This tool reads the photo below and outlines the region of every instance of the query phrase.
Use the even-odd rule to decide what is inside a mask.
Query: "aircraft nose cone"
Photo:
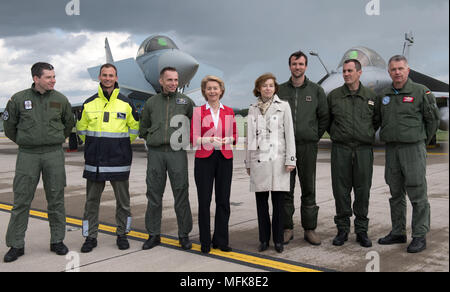
[[[178,50],[172,50],[164,53],[159,59],[159,66],[160,70],[168,66],[176,68],[179,75],[179,87],[182,87],[189,83],[196,73],[200,64],[190,55],[185,53]]]

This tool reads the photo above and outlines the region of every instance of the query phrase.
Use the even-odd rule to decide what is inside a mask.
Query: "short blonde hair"
[[[254,88],[253,93],[255,96],[256,97],[260,97],[261,95],[260,89],[265,82],[270,79],[274,80],[275,90],[274,94],[277,94],[279,87],[278,82],[277,84],[276,77],[271,73],[265,73],[256,79]]]
[[[208,100],[205,93],[206,88],[206,84],[209,82],[217,82],[219,85],[222,92],[220,98],[220,100],[223,96],[225,92],[225,87],[224,83],[222,79],[216,76],[210,75],[208,75],[204,77],[201,82],[201,88],[202,94],[206,101],[208,101]]]

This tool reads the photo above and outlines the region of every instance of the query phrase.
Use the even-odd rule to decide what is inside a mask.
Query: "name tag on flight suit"
[[[414,101],[414,97],[406,96],[404,97],[403,98],[403,103],[413,103]]]
[[[50,105],[50,109],[51,108],[61,109],[61,103],[55,102],[50,102],[49,107]]]

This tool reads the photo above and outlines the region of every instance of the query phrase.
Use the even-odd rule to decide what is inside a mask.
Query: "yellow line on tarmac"
[[[257,256],[236,252],[224,252],[219,249],[211,249],[210,254],[220,258],[232,260],[243,263],[270,268],[282,271],[295,272],[322,272],[319,270],[305,267],[298,265],[290,264],[272,259],[262,258]],[[148,234],[135,231],[130,231],[127,236],[132,238],[148,240]],[[161,243],[172,246],[180,247],[179,240],[165,237],[161,237]],[[116,227],[102,224],[99,224],[99,230],[105,231],[111,233],[116,233]],[[41,218],[48,219],[48,214],[44,212],[34,210],[30,210],[30,215]],[[66,222],[81,227],[82,225],[82,220],[74,218],[66,217]],[[10,205],[0,204],[0,209],[10,211],[14,208]],[[193,243],[192,250],[199,252],[201,252],[201,245]]]
[[[12,206],[10,205],[9,205],[0,204],[0,209],[7,210],[7,211],[11,211],[12,210]]]

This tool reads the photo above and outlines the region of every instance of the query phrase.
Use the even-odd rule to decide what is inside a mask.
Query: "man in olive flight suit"
[[[381,126],[380,139],[386,143],[385,179],[390,188],[391,196],[390,200],[392,231],[385,237],[379,239],[378,243],[383,245],[401,243],[406,243],[406,192],[411,202],[413,210],[412,219],[412,241],[407,248],[407,252],[412,253],[420,252],[426,248],[426,235],[430,228],[430,207],[427,195],[426,168],[426,146],[431,140],[437,131],[439,122],[439,112],[434,95],[425,86],[415,83],[408,78],[410,70],[405,56],[396,55],[389,60],[388,71],[393,82],[391,86],[382,91],[379,107],[382,122]]]
[[[295,179],[297,172],[300,180],[301,192],[301,223],[304,230],[304,237],[306,241],[313,245],[321,245],[321,240],[315,231],[317,224],[318,212],[319,208],[316,204],[316,166],[318,143],[328,126],[329,116],[326,96],[324,90],[320,86],[306,78],[305,73],[307,68],[308,58],[303,52],[299,51],[292,54],[289,58],[289,65],[291,72],[291,76],[290,80],[279,86],[278,96],[283,100],[288,101],[292,112],[296,144],[297,169],[291,172],[291,185],[289,194],[285,196],[284,219],[284,243],[287,244],[293,237],[293,215],[295,210],[294,203],[294,197]]]
[[[143,108],[140,123],[139,136],[145,139],[148,147],[148,161],[146,182],[148,203],[145,220],[149,238],[143,245],[144,250],[153,248],[160,243],[162,208],[162,199],[166,184],[167,172],[169,177],[175,201],[175,210],[177,218],[179,242],[182,248],[186,250],[193,248],[188,236],[192,229],[192,217],[189,200],[188,163],[185,148],[190,142],[190,122],[192,118],[194,103],[189,97],[178,92],[178,74],[175,68],[167,67],[161,71],[159,81],[163,92],[148,99]]]
[[[6,244],[10,249],[4,258],[4,262],[12,262],[24,254],[25,238],[31,204],[40,178],[41,172],[46,197],[48,204],[48,216],[51,234],[50,245],[50,250],[59,255],[64,255],[68,253],[68,249],[64,244],[66,220],[64,202],[64,188],[66,184],[66,177],[62,144],[70,134],[75,123],[70,104],[66,97],[54,89],[55,81],[54,67],[47,63],[40,62],[33,65],[31,69],[32,77],[34,82],[30,88],[14,94],[8,102],[3,116],[5,135],[19,146],[17,158],[15,175],[13,184],[14,204],[6,236]]]
[[[376,131],[379,126],[379,119],[375,109],[376,101],[376,93],[369,88],[364,87],[360,80],[362,73],[361,63],[354,58],[344,61],[343,70],[344,85],[331,91],[328,96],[328,105],[330,113],[330,125],[328,130],[332,141],[331,166],[333,195],[335,199],[336,213],[334,220],[337,226],[338,234],[333,241],[333,245],[340,246],[347,240],[350,229],[350,217],[352,216],[351,191],[354,190],[354,197],[353,212],[355,216],[355,231],[358,241],[362,247],[371,247],[372,243],[368,237],[368,213],[370,192],[373,170],[373,146]]]

